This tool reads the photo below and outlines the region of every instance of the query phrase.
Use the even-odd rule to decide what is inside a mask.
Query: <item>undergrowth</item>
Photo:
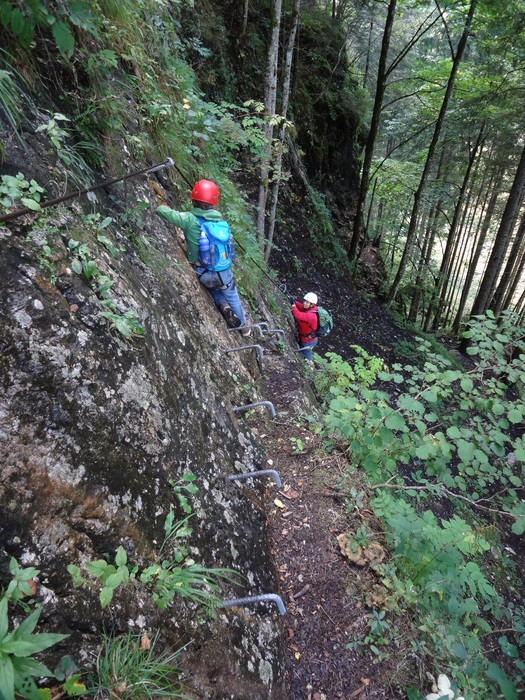
[[[441,354],[436,354],[428,341],[418,339],[418,362],[384,368],[383,361],[355,348],[357,359],[352,365],[331,352],[315,376],[315,386],[324,403],[324,427],[320,430],[328,449],[336,447],[366,479],[369,505],[382,523],[385,540],[391,551],[391,561],[382,563],[378,571],[386,593],[384,609],[401,614],[409,608],[424,642],[419,654],[428,668],[437,673],[446,671],[467,700],[503,694],[505,698],[515,698],[524,678],[525,664],[519,659],[519,647],[525,645],[525,608],[515,590],[521,585],[514,566],[501,564],[510,558],[501,534],[509,527],[517,536],[525,531],[524,477],[525,447],[519,427],[525,415],[525,403],[509,389],[525,377],[525,357],[519,353],[509,362],[508,347],[523,349],[518,330],[507,316],[499,327],[492,316],[474,318],[466,334],[471,343],[469,353],[476,363],[471,371],[456,368]],[[500,664],[494,663],[494,651],[498,651]],[[414,689],[410,698],[420,697]]]

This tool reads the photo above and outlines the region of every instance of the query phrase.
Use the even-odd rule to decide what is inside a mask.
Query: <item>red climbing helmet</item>
[[[216,184],[208,180],[201,180],[194,185],[191,194],[191,198],[193,201],[206,203],[215,207],[218,204],[219,192]]]

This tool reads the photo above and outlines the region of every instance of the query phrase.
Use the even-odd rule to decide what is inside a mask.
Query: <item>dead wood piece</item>
[[[301,597],[307,593],[310,590],[311,586],[310,584],[306,584],[299,592],[293,595],[293,599],[297,599]]]

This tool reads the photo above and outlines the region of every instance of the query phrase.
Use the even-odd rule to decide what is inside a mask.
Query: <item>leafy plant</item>
[[[5,175],[1,175],[0,186],[0,205],[4,211],[9,211],[16,207],[16,203],[19,201],[26,207],[37,212],[41,209],[40,205],[41,195],[44,191],[44,188],[40,187],[37,182],[33,179],[29,182],[25,179],[23,174],[19,172],[16,177]]]
[[[190,472],[183,475],[179,481],[175,482],[170,478],[169,483],[173,490],[181,506],[186,513],[191,513],[192,509],[185,494],[182,493],[185,491],[189,494],[195,495],[198,491],[197,486],[193,483],[196,478],[195,474]]]
[[[112,299],[110,291],[113,281],[107,276],[101,274],[97,263],[91,256],[91,251],[87,243],[83,243],[71,238],[68,242],[68,249],[73,254],[72,269],[77,274],[84,274],[87,280],[93,280],[96,285],[96,291],[102,299],[101,303],[105,310],[99,311],[99,315],[110,320],[111,328],[115,328],[126,338],[144,335],[145,331],[138,319],[138,314],[133,310],[129,310],[122,313],[118,311],[116,302]],[[101,243],[116,257],[118,252],[109,238],[99,233],[97,240]],[[97,226],[99,231],[109,225],[112,218],[108,217]]]
[[[145,331],[138,319],[138,315],[134,310],[129,310],[121,314],[110,311],[103,311],[99,312],[100,315],[108,319],[111,323],[110,327],[115,328],[122,335],[126,338],[135,337],[144,337]]]
[[[37,687],[33,679],[37,677],[50,677],[55,675],[42,664],[34,659],[33,656],[65,639],[68,635],[53,633],[45,633],[33,634],[43,608],[37,608],[29,615],[13,630],[9,633],[8,606],[8,599],[5,595],[0,602],[0,694],[4,700],[14,700],[15,694],[32,700],[39,696]]]
[[[304,444],[300,438],[290,437],[290,441],[295,447],[295,452],[296,454],[300,454],[304,451],[305,447],[305,445]]]
[[[152,593],[153,598],[161,609],[171,604],[175,597],[180,596],[203,606],[211,616],[215,616],[215,609],[223,603],[218,596],[220,579],[236,584],[237,573],[227,569],[203,567],[188,557],[188,551],[183,542],[191,535],[192,530],[187,523],[190,516],[176,522],[174,512],[171,508],[164,522],[165,537],[158,556],[154,563],[140,571],[137,566],[129,567],[126,553],[122,546],[118,548],[113,565],[102,559],[83,564],[90,578],[97,580],[101,586],[99,597],[103,608],[109,605],[117,588],[131,579],[138,578]],[[80,567],[71,564],[67,567],[75,587],[92,585],[91,581],[82,575]]]
[[[33,592],[29,582],[37,576],[40,571],[33,567],[21,568],[14,556],[10,560],[9,569],[12,579],[8,585],[7,589],[2,593],[2,597],[13,603],[20,603],[28,609],[25,603],[22,602],[24,598],[32,596]]]
[[[127,556],[123,547],[119,546],[115,558],[114,564],[110,564],[103,559],[90,562],[86,562],[84,565],[89,575],[98,580],[102,586],[99,597],[102,608],[106,607],[111,601],[115,590],[123,583],[126,583],[136,573],[136,569],[130,571],[127,565]],[[74,588],[87,584],[85,580],[81,575],[79,566],[73,565],[68,565],[67,570],[72,575]]]
[[[96,35],[97,30],[94,22],[95,18],[88,3],[81,0],[56,4],[51,8],[47,3],[37,0],[24,4],[22,10],[17,3],[7,1],[2,3],[0,14],[0,21],[6,30],[10,30],[19,42],[28,49],[36,27],[50,29],[58,49],[63,57],[69,57],[73,54],[75,43],[70,23]]]
[[[69,176],[73,183],[79,187],[86,187],[86,182],[90,183],[92,179],[92,173],[91,169],[87,164],[81,152],[84,149],[89,148],[89,144],[83,143],[78,143],[72,146],[65,141],[70,138],[70,134],[68,130],[60,126],[60,122],[70,122],[69,118],[59,113],[54,113],[47,123],[42,125],[37,128],[37,132],[45,132],[56,151],[58,157],[65,167],[66,176]]]
[[[19,91],[14,79],[14,71],[0,68],[0,110],[2,110],[9,124],[15,133],[23,147],[26,148],[20,133],[21,114],[23,113],[22,102]],[[3,161],[4,153],[3,148],[0,141],[0,152]],[[0,60],[3,53],[0,49]],[[4,130],[0,122],[0,130]]]
[[[235,583],[236,572],[227,569],[203,567],[188,556],[188,551],[183,542],[193,531],[187,524],[190,515],[180,521],[175,521],[173,510],[171,510],[164,523],[165,538],[160,550],[158,559],[154,564],[144,569],[140,575],[141,582],[151,589],[153,597],[159,607],[163,608],[170,604],[177,595],[203,606],[211,617],[215,616],[215,609],[221,605],[222,601],[217,595],[220,589],[219,580],[223,580]],[[161,553],[167,551],[171,552],[170,556],[165,555],[161,560]]]
[[[180,671],[175,664],[181,651],[156,653],[158,642],[158,634],[151,641],[144,635],[130,633],[123,637],[106,636],[97,657],[96,673],[91,674],[89,681],[90,693],[100,700],[118,697],[121,700],[142,700],[146,698],[186,698],[183,684],[179,681]]]
[[[321,381],[318,386],[327,405],[323,434],[329,446],[335,444],[346,452],[349,462],[365,471],[374,494],[370,503],[376,516],[381,518],[394,558],[391,564],[380,565],[381,582],[390,592],[390,605],[410,605],[417,609],[418,625],[433,656],[446,666],[463,689],[475,692],[483,686],[493,693],[496,677],[505,685],[505,678],[494,671],[491,676],[480,640],[482,635],[491,633],[490,617],[500,620],[506,616],[514,637],[499,635],[499,646],[509,658],[516,658],[516,638],[522,638],[522,617],[508,618],[509,602],[501,599],[494,585],[486,554],[496,545],[493,526],[482,522],[484,512],[515,519],[512,529],[518,535],[525,529],[525,509],[522,502],[523,473],[514,466],[525,459],[523,439],[508,428],[521,422],[525,413],[525,404],[507,392],[508,383],[525,377],[525,362],[520,352],[508,363],[508,348],[521,345],[520,331],[509,328],[506,320],[499,326],[491,316],[472,320],[467,336],[473,343],[469,353],[478,360],[476,368],[468,372],[455,368],[425,340],[418,339],[418,352],[424,360],[421,364],[393,365],[390,372],[378,371],[376,385],[360,386],[356,379],[355,367],[348,367],[338,358],[328,360],[333,382]],[[437,517],[426,502],[445,497],[466,516]],[[390,393],[382,388],[395,383],[397,392]]]
[[[351,348],[356,352],[356,357],[352,365],[342,359],[340,355],[332,352],[327,352],[324,357],[316,356],[316,361],[320,370],[313,376],[316,389],[322,396],[329,392],[331,386],[336,386],[345,392],[353,386],[366,388],[374,383],[379,371],[383,369],[384,363],[382,359],[369,355],[365,350],[358,346],[352,344]]]

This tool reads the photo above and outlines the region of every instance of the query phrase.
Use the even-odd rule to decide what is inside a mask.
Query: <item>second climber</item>
[[[303,302],[295,301],[291,297],[292,306],[291,310],[297,325],[299,337],[299,342],[304,358],[309,361],[313,361],[312,349],[317,345],[318,339],[317,332],[319,323],[317,302],[318,298],[314,292],[309,292],[304,295]]]

